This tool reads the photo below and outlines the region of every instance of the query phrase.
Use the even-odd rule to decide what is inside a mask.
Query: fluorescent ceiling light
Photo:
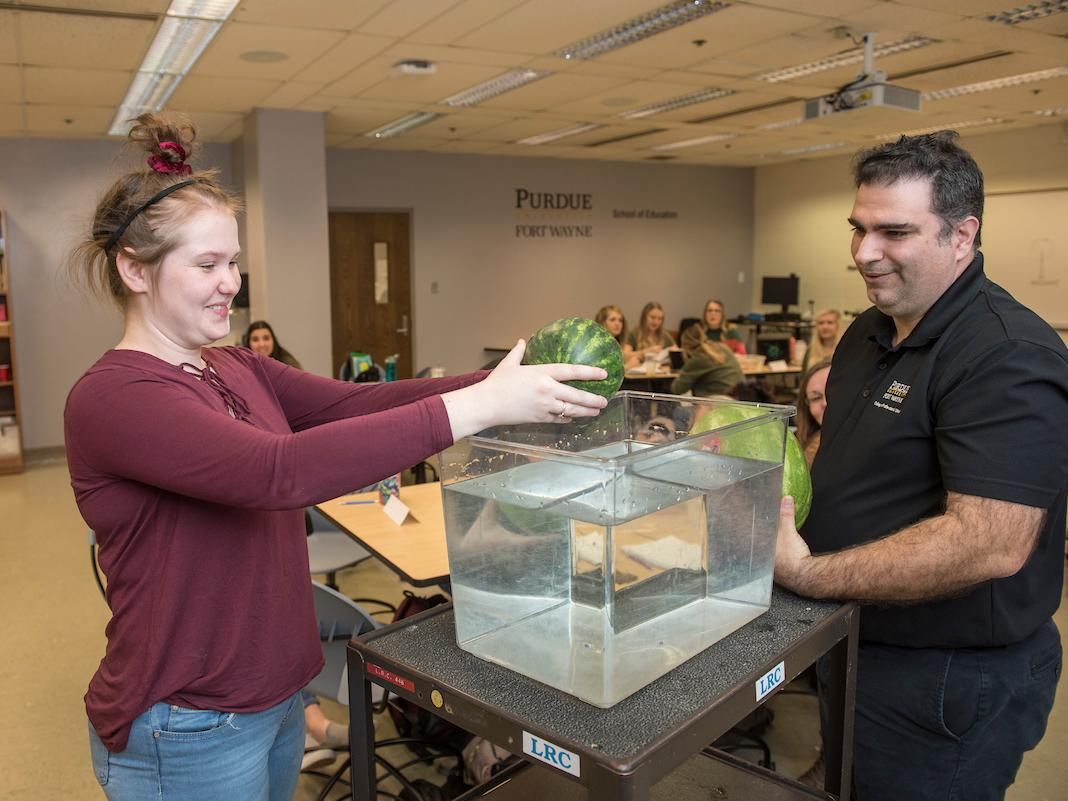
[[[563,128],[518,140],[516,144],[533,145],[537,145],[604,127],[604,125],[588,123],[581,123],[576,125]]]
[[[757,75],[754,80],[776,83],[786,81],[864,61],[864,47],[856,47],[833,56],[804,64],[797,65]],[[940,42],[940,40],[918,35],[880,45],[874,46],[873,57],[884,57],[916,49]]]
[[[679,141],[657,146],[650,148],[651,150],[660,152],[673,150],[701,145],[735,138],[739,135],[735,133],[720,133]]]
[[[547,70],[517,69],[504,74],[446,98],[440,101],[444,105],[459,107],[468,107],[477,105],[487,100],[550,75],[552,72]]]
[[[239,0],[173,0],[110,126],[109,135],[125,135],[130,128],[129,120],[147,111],[157,111],[165,105],[179,84],[232,13]]]
[[[1050,108],[1039,110],[1032,112],[1034,115],[1046,117],[1051,117],[1055,116],[1068,115],[1068,106],[1061,106],[1063,107]]]
[[[921,128],[879,135],[875,138],[882,140],[892,140],[902,136],[916,136],[944,130],[957,130],[965,128],[976,127],[1006,123],[1007,119],[995,117],[987,117],[981,119],[942,124]]]
[[[1054,78],[1068,76],[1068,65],[1044,70],[1011,76],[938,90],[925,92],[922,97],[924,101],[937,100],[961,96],[979,92],[996,90]]]
[[[364,134],[365,137],[380,139],[388,138],[399,135],[437,119],[445,115],[435,112],[417,112],[405,116],[377,128]]]
[[[650,104],[618,114],[617,116],[626,119],[637,119],[680,108],[724,97],[735,94],[735,90],[712,87],[692,93]]]
[[[780,130],[796,126],[801,124],[805,121],[805,117],[797,117],[775,122],[759,125],[758,128],[762,130]]]
[[[847,145],[846,141],[837,141],[839,142],[825,143],[803,147],[787,149],[771,153],[765,154],[765,157],[786,156],[800,155],[839,148]]]
[[[1039,2],[1004,11],[997,14],[990,15],[984,18],[988,21],[1012,25],[1036,20],[1068,11],[1068,0],[1048,0],[1044,2]]]
[[[731,3],[712,0],[677,0],[659,8],[558,50],[553,54],[564,59],[591,59],[610,51],[626,46],[729,7]]]

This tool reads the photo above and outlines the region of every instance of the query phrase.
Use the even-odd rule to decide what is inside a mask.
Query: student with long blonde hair
[[[819,362],[831,359],[842,334],[840,313],[834,309],[825,309],[816,316],[814,329],[811,343],[805,353],[804,366],[814,365]]]
[[[649,302],[643,308],[640,316],[638,328],[628,334],[626,340],[626,345],[630,348],[630,352],[636,355],[639,362],[643,360],[647,354],[657,353],[668,348],[674,347],[675,343],[670,334],[663,330],[664,312],[662,305],[656,302]],[[628,356],[628,352],[625,347],[623,355]]]

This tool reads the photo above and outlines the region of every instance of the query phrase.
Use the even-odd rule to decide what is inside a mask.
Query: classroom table
[[[449,570],[440,482],[429,482],[401,487],[400,499],[411,509],[414,519],[409,519],[399,526],[387,517],[377,499],[377,491],[342,496],[319,504],[315,507],[340,529],[390,568],[404,581],[416,587],[439,585],[448,582]]]

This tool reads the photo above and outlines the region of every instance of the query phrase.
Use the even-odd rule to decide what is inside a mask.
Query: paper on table
[[[775,360],[766,363],[767,368],[772,371],[784,371],[790,368],[788,364],[785,360]]]
[[[416,520],[410,509],[395,495],[391,495],[383,507],[384,512],[396,525],[402,525],[407,519]]]

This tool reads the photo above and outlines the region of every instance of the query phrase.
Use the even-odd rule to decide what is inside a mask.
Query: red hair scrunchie
[[[180,162],[176,164],[172,164],[159,155],[150,155],[147,160],[148,165],[157,173],[168,174],[187,175],[192,173],[192,169],[185,161],[187,157],[186,151],[179,143],[171,141],[164,141],[159,144],[160,149],[174,152],[179,158]]]

